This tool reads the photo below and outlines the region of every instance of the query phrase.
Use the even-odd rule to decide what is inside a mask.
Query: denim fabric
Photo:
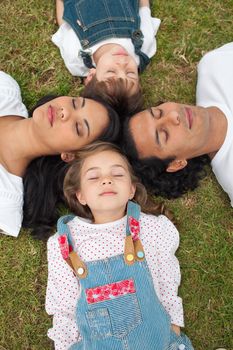
[[[140,29],[140,21],[138,0],[68,0],[64,0],[64,13],[63,17],[65,21],[69,23],[77,35],[84,50],[88,49],[95,44],[109,38],[131,38],[134,45],[136,54],[140,57],[140,71],[144,70],[149,61],[149,57],[140,50],[143,42],[143,35]],[[84,60],[84,63],[90,68],[91,63]],[[86,52],[85,58],[88,54]]]
[[[193,350],[192,346],[189,340],[183,343],[183,336],[178,337],[171,330],[170,318],[158,299],[154,289],[152,278],[146,262],[138,262],[130,266],[126,265],[122,256],[116,256],[111,258],[87,263],[88,271],[88,277],[80,281],[81,289],[81,295],[77,303],[77,308],[76,312],[77,324],[83,340],[73,345],[70,350],[154,350],[178,350],[180,345],[184,344],[183,350]],[[135,285],[136,293],[117,297],[113,299],[92,304],[88,304],[86,299],[85,290],[91,288],[127,279],[133,278]]]
[[[79,279],[81,290],[80,296],[77,302],[76,313],[76,322],[81,335],[82,340],[71,346],[69,350],[194,350],[188,337],[182,333],[179,337],[171,329],[171,324],[170,317],[160,302],[156,294],[151,274],[145,259],[143,262],[136,262],[132,265],[126,265],[124,259],[123,254],[109,258],[90,262],[86,262],[88,273],[87,277],[83,279]],[[133,279],[136,292],[115,297],[109,300],[105,300],[91,304],[87,302],[86,294],[86,290],[130,279]],[[57,230],[60,235],[67,235],[69,243],[73,246],[72,241],[67,223],[74,217],[72,215],[62,216],[58,221]],[[138,219],[140,207],[130,205],[127,209],[127,215]]]

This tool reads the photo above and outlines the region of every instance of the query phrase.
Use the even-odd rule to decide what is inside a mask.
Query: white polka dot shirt
[[[177,230],[173,224],[164,216],[160,215],[158,217],[141,213],[140,218],[140,237],[145,251],[146,259],[152,275],[155,289],[159,299],[171,318],[172,323],[179,326],[184,326],[183,315],[182,299],[177,295],[180,282],[180,273],[179,262],[175,256],[175,252],[179,244],[179,235]],[[48,330],[48,335],[54,342],[56,350],[65,350],[80,339],[79,332],[75,320],[75,313],[76,305],[80,292],[79,280],[74,275],[68,264],[63,260],[58,243],[58,234],[56,234],[48,240],[48,280],[46,298],[46,310],[48,314],[53,316],[53,326]],[[126,224],[126,216],[118,221],[105,224],[93,224],[77,217],[70,221],[69,226],[74,243],[79,255],[83,261],[90,261],[102,259],[123,253]]]

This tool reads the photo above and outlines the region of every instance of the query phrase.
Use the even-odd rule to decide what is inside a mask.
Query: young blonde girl
[[[147,193],[134,175],[126,157],[122,155],[117,147],[108,143],[98,142],[86,147],[76,155],[76,159],[71,165],[64,180],[64,193],[70,208],[75,215],[64,216],[58,220],[58,232],[48,240],[48,282],[46,300],[46,310],[49,315],[53,315],[53,326],[48,332],[48,336],[55,342],[55,349],[95,349],[99,350],[110,349],[157,350],[168,349],[193,349],[189,339],[180,332],[180,327],[184,326],[182,301],[177,294],[180,278],[179,260],[174,255],[179,243],[179,235],[173,224],[163,215],[156,216],[144,213],[152,210],[155,215],[161,213],[161,207],[148,205]],[[140,213],[140,205],[144,211]]]

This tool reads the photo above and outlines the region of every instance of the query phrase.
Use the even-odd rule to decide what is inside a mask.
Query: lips
[[[111,196],[116,194],[116,192],[112,191],[105,191],[101,193],[100,196]]]
[[[49,105],[48,110],[48,118],[51,126],[53,126],[54,118],[54,111],[51,105],[50,107]]]
[[[118,49],[113,55],[116,56],[118,55],[123,56],[128,56],[128,52],[123,48]]]
[[[192,110],[190,108],[186,107],[185,108],[187,118],[188,124],[189,129],[190,129],[192,128],[193,118]]]

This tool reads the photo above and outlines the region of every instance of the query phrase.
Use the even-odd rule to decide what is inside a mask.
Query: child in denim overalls
[[[97,80],[106,80],[110,78],[122,78],[127,80],[132,86],[132,91],[135,91],[138,86],[138,67],[140,72],[145,68],[149,61],[156,51],[156,43],[155,36],[160,24],[160,20],[156,18],[152,18],[149,6],[149,0],[72,0],[57,0],[57,21],[60,26],[59,30],[53,35],[52,40],[59,48],[66,66],[72,75],[83,77],[87,77],[86,84],[96,75]]]
[[[163,215],[157,216],[140,213],[140,207],[136,202],[140,203],[145,212],[147,200],[146,191],[133,174],[127,159],[121,154],[117,147],[107,143],[99,142],[88,146],[77,154],[77,158],[68,170],[64,183],[64,193],[71,210],[79,216],[69,215],[60,218],[58,222],[58,233],[48,240],[48,282],[46,298],[46,311],[53,316],[53,328],[48,331],[49,337],[54,340],[56,349],[116,350],[120,349],[137,350],[193,350],[190,340],[178,328],[183,325],[183,317],[182,300],[176,295],[180,280],[179,264],[174,254],[178,246],[178,232],[170,221]],[[152,212],[158,213],[158,206]]]

